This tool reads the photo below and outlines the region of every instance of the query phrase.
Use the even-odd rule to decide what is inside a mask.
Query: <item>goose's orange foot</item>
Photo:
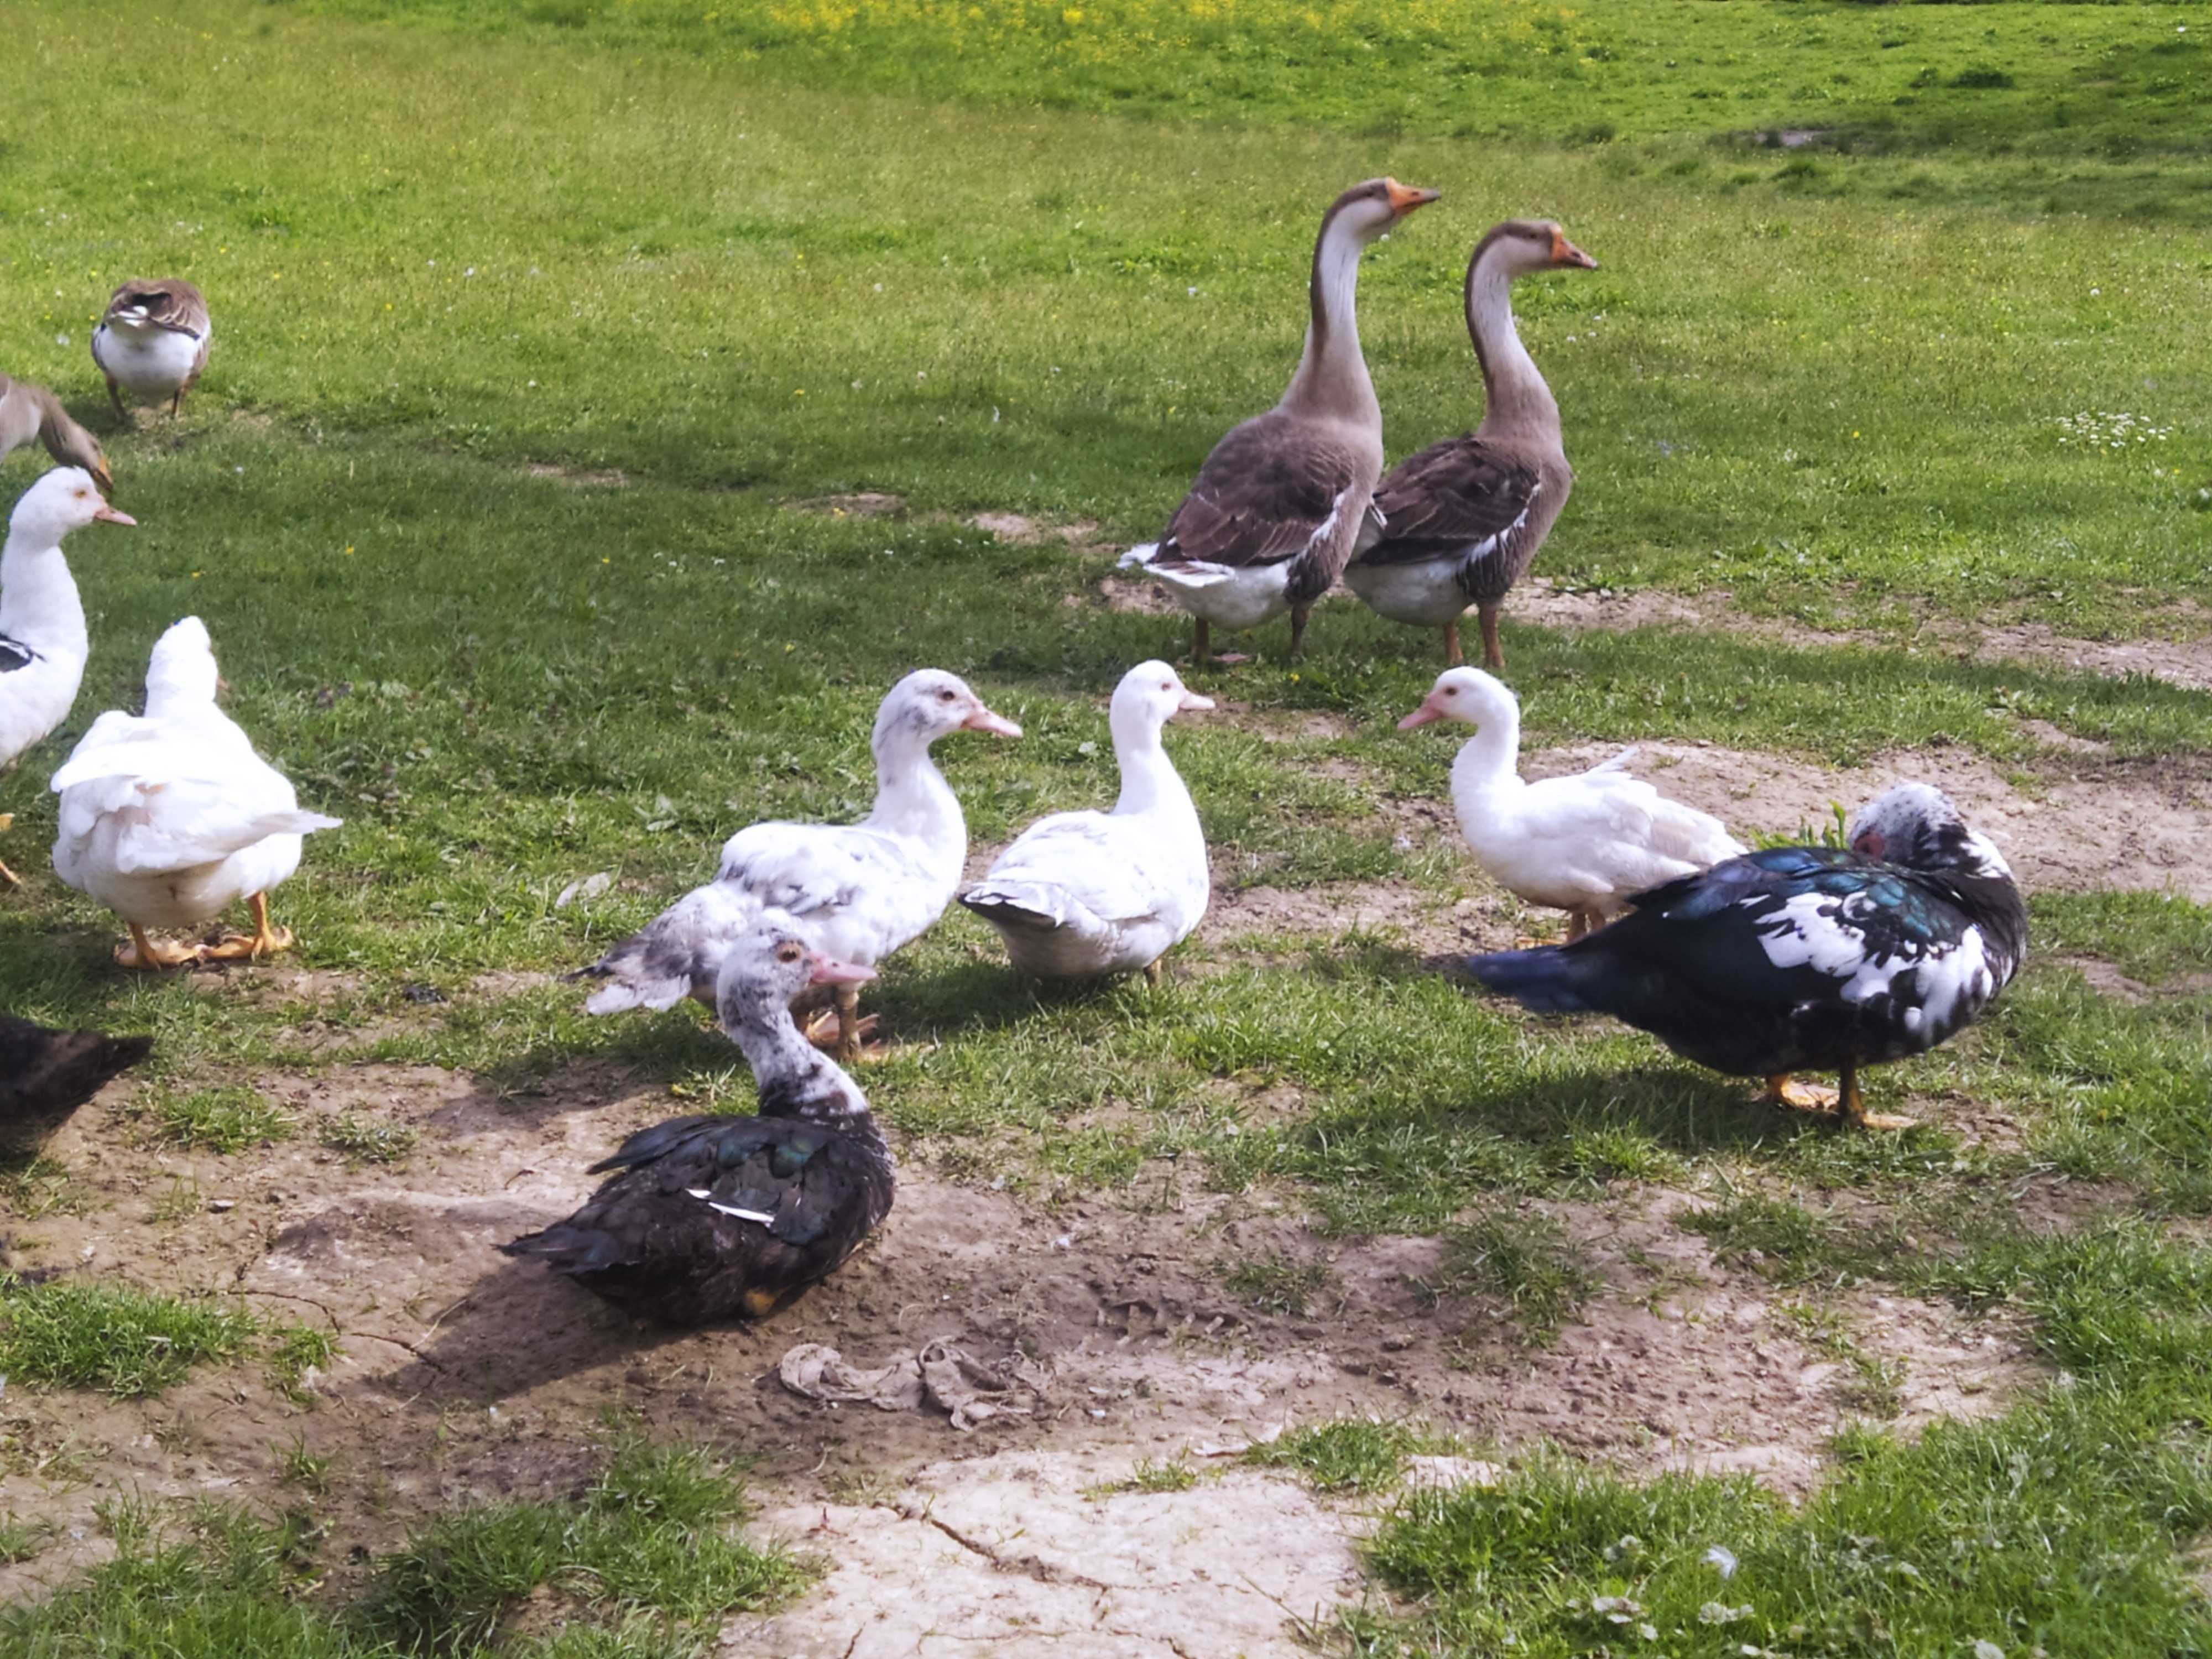
[[[122,968],[136,970],[170,969],[195,965],[203,959],[202,947],[177,941],[153,939],[137,924],[131,924],[131,942],[116,948],[113,959]]]
[[[1767,1078],[1762,1099],[1765,1103],[1784,1106],[1801,1111],[1815,1112],[1832,1115],[1837,1114],[1842,1099],[1838,1091],[1824,1086],[1802,1082],[1785,1073]]]
[[[226,933],[216,942],[202,949],[202,961],[255,961],[291,948],[295,939],[289,930],[270,923],[265,895],[255,893],[248,901],[256,927],[252,934]]]
[[[295,940],[290,930],[280,926],[271,926],[266,932],[252,934],[226,933],[218,941],[204,948],[203,960],[210,962],[229,961],[255,961],[292,948]]]

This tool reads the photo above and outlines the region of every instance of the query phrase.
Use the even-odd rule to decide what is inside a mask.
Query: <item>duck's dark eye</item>
[[[796,962],[799,957],[799,948],[794,945],[787,945],[780,948],[777,953],[779,960],[787,963]]]
[[[951,690],[943,690],[939,694],[940,700],[950,702],[955,700],[955,695]]]

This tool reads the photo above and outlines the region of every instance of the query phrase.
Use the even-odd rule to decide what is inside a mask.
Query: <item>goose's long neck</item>
[[[851,1130],[873,1126],[865,1097],[842,1067],[801,1036],[786,1006],[772,994],[745,997],[739,1006],[725,1009],[724,1031],[739,1047],[756,1078],[761,1116],[797,1117]]]
[[[27,386],[9,383],[5,376],[0,376],[0,455],[3,455],[40,436],[44,414]]]
[[[965,820],[957,800],[932,757],[927,744],[902,734],[894,734],[877,747],[878,793],[866,823],[867,827],[921,843],[941,860],[949,860],[956,873],[966,854]]]
[[[1556,401],[1518,335],[1510,298],[1510,276],[1506,268],[1506,243],[1499,240],[1485,248],[1470,264],[1464,294],[1467,324],[1486,382],[1486,412],[1478,435],[1490,435],[1501,428],[1523,434],[1534,430],[1557,439],[1560,419]]]
[[[1516,795],[1525,787],[1518,774],[1519,720],[1516,708],[1483,709],[1480,726],[1474,735],[1463,744],[1452,767],[1452,781],[1455,796],[1470,793],[1491,797]]]
[[[1113,740],[1121,786],[1114,812],[1117,817],[1154,813],[1171,821],[1177,828],[1195,827],[1198,819],[1189,793],[1163,746],[1158,726],[1139,718],[1113,720]]]
[[[41,538],[11,531],[0,551],[0,631],[48,652],[70,652],[82,657],[88,648],[85,619],[79,595],[58,543],[43,544]]]
[[[1356,318],[1356,289],[1363,240],[1346,216],[1338,212],[1325,222],[1315,248],[1310,285],[1310,325],[1300,363],[1280,404],[1290,412],[1363,422],[1380,431],[1381,412],[1361,349]]]

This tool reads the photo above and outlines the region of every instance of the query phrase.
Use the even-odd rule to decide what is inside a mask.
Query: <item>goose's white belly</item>
[[[1206,908],[1203,897],[1193,910],[1178,915],[1163,915],[1120,922],[1100,922],[1090,929],[1067,926],[1048,929],[999,928],[1009,957],[1017,968],[1042,978],[1087,978],[1136,971],[1146,967],[1189,934]]]
[[[1388,619],[1407,624],[1441,627],[1459,617],[1473,602],[1455,580],[1464,554],[1456,554],[1449,558],[1374,565],[1355,562],[1344,571],[1344,582],[1368,606]]]
[[[1286,590],[1290,574],[1290,561],[1237,569],[1207,566],[1188,574],[1148,566],[1148,573],[1167,590],[1181,607],[1215,626],[1233,631],[1251,629],[1283,614],[1290,608]]]
[[[42,654],[27,666],[0,675],[0,767],[7,764],[33,748],[66,718],[78,690],[85,660],[80,656],[55,657]]]
[[[72,865],[64,861],[64,842],[57,842],[53,867],[64,881],[101,902],[125,920],[146,927],[191,928],[209,921],[246,897],[278,885],[295,871],[301,859],[303,837],[298,835],[274,835],[222,860],[173,872],[121,874],[112,868],[116,829],[104,823],[94,835],[82,858]]]
[[[173,396],[193,375],[202,343],[188,334],[160,327],[132,331],[103,323],[93,336],[93,352],[102,370],[135,394],[149,398]]]

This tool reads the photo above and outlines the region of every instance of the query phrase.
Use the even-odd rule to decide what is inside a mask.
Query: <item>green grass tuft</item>
[[[1382,1491],[1396,1483],[1410,1455],[1444,1443],[1428,1431],[1408,1423],[1368,1418],[1346,1418],[1289,1429],[1273,1443],[1251,1446],[1243,1455],[1243,1462],[1257,1467],[1300,1471],[1319,1491],[1370,1493]]]
[[[459,1653],[489,1637],[507,1609],[544,1584],[620,1618],[647,1610],[665,1619],[678,1641],[728,1612],[771,1606],[805,1583],[805,1571],[780,1548],[755,1548],[733,1534],[746,1510],[738,1482],[728,1468],[696,1448],[656,1444],[635,1431],[626,1431],[579,1505],[514,1501],[441,1516],[380,1564],[363,1613],[366,1628],[409,1651]]]
[[[1442,1232],[1443,1252],[1436,1274],[1418,1286],[1431,1298],[1471,1298],[1495,1320],[1515,1328],[1522,1340],[1538,1346],[1548,1344],[1602,1284],[1558,1218],[1540,1211],[1494,1206],[1451,1224]]]
[[[34,1283],[0,1276],[0,1375],[36,1385],[82,1388],[125,1396],[155,1395],[203,1364],[234,1358],[247,1350],[261,1328],[249,1312],[213,1302],[187,1302],[121,1285],[64,1279]]]
[[[364,1163],[392,1164],[404,1160],[419,1141],[419,1132],[410,1126],[379,1119],[362,1113],[346,1111],[331,1119],[321,1128],[319,1138],[320,1145]]]
[[[198,1089],[181,1095],[164,1095],[135,1103],[133,1110],[144,1114],[155,1139],[164,1144],[228,1155],[256,1146],[289,1139],[295,1129],[291,1116],[267,1103],[254,1089],[240,1085]]]

